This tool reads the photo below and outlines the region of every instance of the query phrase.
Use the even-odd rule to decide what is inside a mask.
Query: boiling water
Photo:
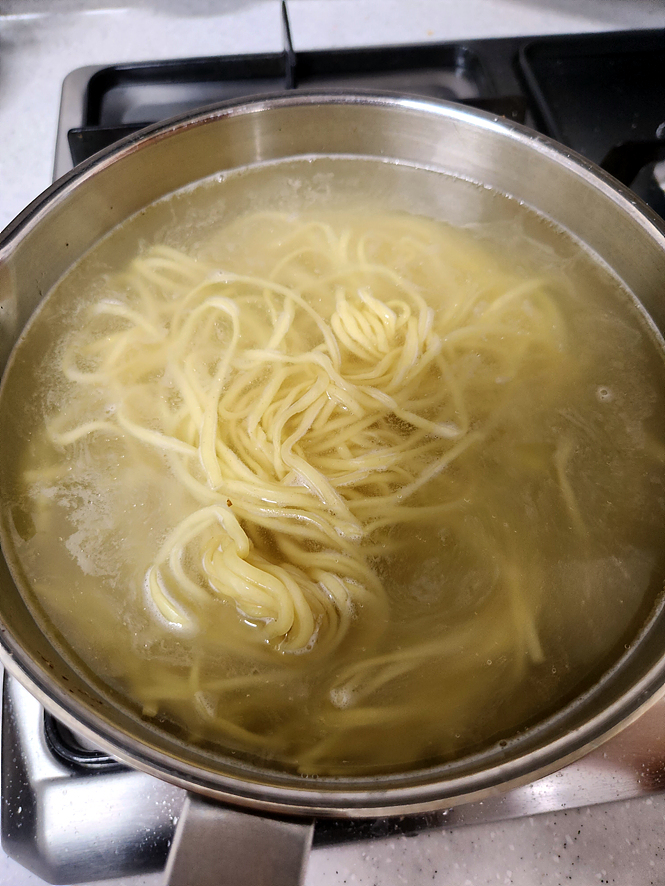
[[[157,727],[213,751],[238,753],[309,774],[369,774],[452,759],[507,737],[544,717],[595,680],[634,636],[662,587],[664,542],[665,372],[657,338],[617,281],[565,235],[510,199],[445,175],[370,161],[311,160],[229,175],[159,202],[115,231],[76,266],[51,293],[17,345],[1,391],[3,550],[26,599],[43,627],[76,668],[120,694],[128,708]],[[253,429],[268,427],[274,366],[241,383],[239,373],[272,336],[289,298],[258,283],[228,283],[232,276],[272,281],[306,299],[327,324],[337,313],[340,374],[378,390],[379,364],[393,346],[414,352],[388,382],[376,415],[360,414],[353,434],[342,440],[338,431],[356,407],[328,390],[327,426],[318,414],[292,451],[328,470],[333,491],[359,524],[349,530],[336,503],[323,502],[304,473],[280,467],[276,453],[302,423],[305,406],[285,419],[277,445],[269,436],[250,471],[264,476],[262,516],[252,516],[239,483],[212,483],[200,459],[168,451],[116,424],[125,383],[131,391],[132,422],[159,436],[184,401],[171,367],[144,363],[176,323],[176,301],[199,284],[177,277],[167,294],[155,281],[138,285],[129,264],[152,257],[157,243],[196,259],[202,281],[221,268],[228,278],[214,294],[240,304],[240,360],[219,391],[225,404],[236,385],[248,405],[265,403]],[[257,562],[301,576],[314,627],[308,635],[297,618],[285,634],[270,633],[276,618],[202,566],[205,539],[195,533],[171,562],[160,555],[183,518],[211,505],[234,514]],[[197,324],[181,363],[211,385],[233,336],[229,315]],[[282,354],[329,353],[313,317],[297,306],[292,328],[272,349]],[[294,493],[334,528],[327,541],[304,530],[306,516],[277,527],[275,512],[292,507]],[[128,328],[152,324],[154,304],[160,304],[160,334],[114,363],[109,355]],[[408,345],[405,325],[390,338],[392,316],[416,315],[419,297],[432,309],[431,331],[418,327],[418,344]],[[236,457],[242,456],[241,429],[228,428],[227,406],[219,410],[217,433]],[[401,453],[390,469],[370,461],[384,446]],[[174,465],[184,464],[196,487],[185,485]],[[98,383],[78,383],[77,375],[100,374]],[[98,303],[113,304],[115,313],[94,314]],[[183,587],[178,568],[201,592]],[[91,421],[98,429],[71,435]],[[229,528],[216,528],[225,547]]]

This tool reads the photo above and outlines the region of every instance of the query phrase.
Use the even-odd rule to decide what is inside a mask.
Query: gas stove
[[[282,5],[284,44],[283,52],[83,67],[68,75],[63,85],[55,159],[56,177],[96,151],[146,125],[213,102],[292,89],[390,90],[467,103],[537,128],[605,167],[665,217],[665,94],[661,85],[665,62],[665,35],[662,31],[616,32],[603,34],[470,40],[447,43],[299,52],[293,46],[286,7]],[[5,675],[2,720],[2,844],[6,853],[48,883],[77,883],[122,878],[122,884],[159,882],[186,792],[126,767],[89,746],[46,713],[16,681]],[[315,825],[313,853],[315,860],[336,845],[366,845],[408,835],[431,847],[431,838],[463,825],[472,826],[657,794],[665,787],[665,701],[660,702],[613,740],[560,772],[491,800],[423,815],[363,822],[321,821]]]

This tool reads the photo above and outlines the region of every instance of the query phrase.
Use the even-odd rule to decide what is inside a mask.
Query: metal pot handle
[[[280,819],[232,809],[195,794],[188,792],[175,832],[165,871],[165,886],[302,886],[314,828],[313,820]]]

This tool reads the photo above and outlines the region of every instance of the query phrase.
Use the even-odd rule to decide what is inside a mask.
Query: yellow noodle
[[[142,443],[172,453],[171,464],[183,483],[204,505],[174,528],[149,572],[147,585],[162,615],[176,624],[190,624],[187,599],[195,597],[199,579],[188,577],[182,558],[192,559],[191,544],[208,554],[199,558],[208,587],[234,600],[240,613],[256,622],[258,635],[282,640],[283,650],[306,649],[322,629],[302,608],[311,597],[311,572],[340,613],[345,607],[343,589],[351,600],[368,576],[361,540],[374,531],[445,510],[449,505],[400,511],[408,500],[469,448],[482,443],[483,429],[470,430],[464,390],[455,378],[450,360],[438,356],[441,347],[488,347],[507,357],[506,337],[511,335],[513,352],[518,341],[502,314],[535,293],[550,316],[556,311],[541,291],[548,281],[525,280],[484,305],[468,326],[438,324],[416,286],[388,267],[367,259],[364,239],[358,243],[359,264],[347,257],[351,230],[336,234],[330,226],[313,221],[291,232],[285,242],[304,241],[278,261],[267,279],[205,266],[161,245],[134,262],[125,279],[140,295],[144,316],[134,307],[105,301],[91,308],[90,318],[109,315],[127,324],[123,333],[68,347],[62,364],[71,382],[105,384],[117,393],[112,419],[87,421],[66,432],[51,432],[52,441],[63,447],[95,432],[112,432],[116,423]],[[251,554],[246,535],[227,506],[210,504],[229,493],[241,518],[274,532],[291,532],[290,557],[299,581]],[[328,317],[279,280],[281,274],[316,253],[335,270],[306,284],[303,290],[334,291],[333,311]],[[162,404],[158,429],[131,416],[141,416],[142,405],[154,399],[159,382],[131,386],[127,367],[139,379],[159,369],[179,393],[177,412]],[[282,350],[303,313],[321,336],[300,354]],[[323,554],[306,553],[306,539],[341,550],[328,583],[320,570]],[[552,326],[547,316],[538,330],[538,310],[530,302],[530,323],[539,335],[522,347],[540,347],[542,330]],[[84,374],[72,370],[92,347],[98,369]],[[232,331],[217,344],[221,329],[212,317],[216,311],[228,317]],[[280,490],[271,508],[265,497],[266,481]],[[197,454],[206,482],[192,474],[192,458]],[[241,346],[241,323],[251,323],[248,345]],[[355,499],[355,488],[373,489],[371,499]],[[380,296],[382,285],[393,287],[400,298]],[[432,366],[441,371],[443,387],[437,375],[427,378]],[[240,312],[242,303],[251,307],[246,319]],[[324,236],[307,246],[307,236]],[[403,425],[397,433],[386,420]]]
[[[243,750],[272,755],[305,772],[341,772],[340,748],[362,769],[377,730],[399,725],[411,743],[408,759],[445,753],[457,743],[441,722],[467,723],[504,678],[515,684],[547,659],[539,623],[544,586],[540,564],[524,560],[510,533],[529,533],[528,520],[511,516],[490,497],[482,514],[483,487],[475,473],[485,450],[498,446],[512,410],[511,387],[552,372],[574,372],[555,281],[510,270],[488,257],[480,244],[425,219],[385,214],[355,223],[257,213],[232,223],[225,232],[232,242],[254,228],[261,233],[273,265],[254,274],[160,245],[149,248],[109,284],[109,295],[90,307],[78,331],[69,334],[60,364],[71,394],[46,427],[49,440],[66,462],[86,445],[114,464],[128,458],[124,476],[159,492],[160,465],[169,476],[168,519],[142,579],[151,619],[165,624],[166,645],[202,638],[197,654],[142,675],[140,655],[124,664],[120,678],[150,718],[163,711],[198,734]],[[459,580],[436,574],[431,594],[452,612],[443,635],[421,614],[421,636],[402,646],[393,615],[404,607],[401,579],[389,571],[420,533],[440,559],[458,557],[466,576]],[[545,458],[541,475],[556,478],[555,503],[583,536],[584,521],[569,472],[575,444],[571,435]],[[316,725],[306,741],[298,731],[299,677],[309,662],[324,662],[320,688],[311,688]],[[401,686],[427,685],[430,669],[443,671],[429,712]],[[461,619],[455,615],[455,597],[476,592],[469,575],[478,562],[484,571],[483,588]],[[25,474],[26,484],[65,483],[56,463]],[[497,674],[463,697],[460,685],[491,665]],[[506,477],[514,466],[520,483],[527,476],[507,444]],[[35,519],[41,532],[49,518],[45,491]],[[381,748],[375,762],[389,764],[390,750]]]

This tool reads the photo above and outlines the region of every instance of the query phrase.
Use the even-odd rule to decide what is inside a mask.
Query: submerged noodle
[[[66,447],[91,434],[125,434],[166,455],[171,470],[201,505],[171,530],[146,575],[148,592],[162,616],[178,627],[195,628],[188,601],[212,592],[234,601],[241,616],[255,625],[257,640],[270,640],[280,652],[302,652],[319,643],[328,651],[342,639],[355,610],[386,609],[385,594],[367,559],[367,545],[398,524],[428,520],[456,505],[454,500],[421,507],[413,502],[418,492],[469,448],[480,446],[493,421],[496,379],[471,380],[468,391],[454,369],[470,354],[486,356],[503,380],[513,378],[530,362],[562,347],[563,324],[544,280],[509,280],[460,303],[442,303],[437,317],[414,282],[366,254],[389,244],[394,265],[416,251],[427,252],[429,229],[424,221],[397,218],[371,239],[348,228],[337,232],[321,221],[290,224],[287,252],[265,278],[226,272],[160,245],[134,261],[122,281],[130,293],[128,305],[105,300],[91,307],[87,329],[66,350],[62,368],[70,382],[104,389],[113,414],[103,420],[79,416],[76,400],[48,428],[52,442]],[[269,531],[276,551],[268,558],[254,541]],[[534,639],[533,614],[527,614],[519,628]],[[474,416],[467,402],[480,400],[488,414]],[[308,273],[307,260],[315,255],[318,273]],[[539,658],[538,640],[531,640],[530,651]]]
[[[547,514],[556,513],[580,550],[589,544],[589,529],[570,474],[577,443],[571,433],[552,445],[519,445],[515,398],[521,397],[535,424],[580,370],[561,311],[564,279],[521,272],[469,233],[409,214],[337,214],[302,216],[256,213],[230,224],[216,239],[240,244],[236,249],[217,249],[214,239],[194,256],[162,244],[147,248],[107,284],[106,293],[81,312],[60,353],[65,396],[45,424],[50,458],[25,470],[38,530],[49,527],[53,483],[67,484],[69,467],[81,456],[122,463],[122,484],[140,489],[146,477],[165,475],[152,489],[178,515],[155,537],[141,587],[150,620],[188,652],[186,662],[160,664],[140,654],[116,667],[117,679],[148,715],[175,718],[203,737],[294,765],[304,772],[332,773],[445,755],[464,742],[480,707],[514,692],[529,670],[547,663],[539,620],[548,580],[531,536],[531,517],[512,513],[483,482],[483,459],[500,449],[504,475],[525,486],[548,479]],[[434,550],[436,574],[421,592],[449,615],[428,617],[429,603],[411,606],[408,556],[415,541]],[[418,612],[408,640],[392,625],[410,608]],[[399,732],[400,752],[374,745],[373,735]],[[432,671],[444,674],[428,703],[413,685],[425,686]],[[302,704],[314,724],[306,735],[295,709]],[[302,688],[309,667],[320,687]],[[260,257],[248,262],[244,253],[260,243]],[[497,676],[485,675],[494,660]]]

